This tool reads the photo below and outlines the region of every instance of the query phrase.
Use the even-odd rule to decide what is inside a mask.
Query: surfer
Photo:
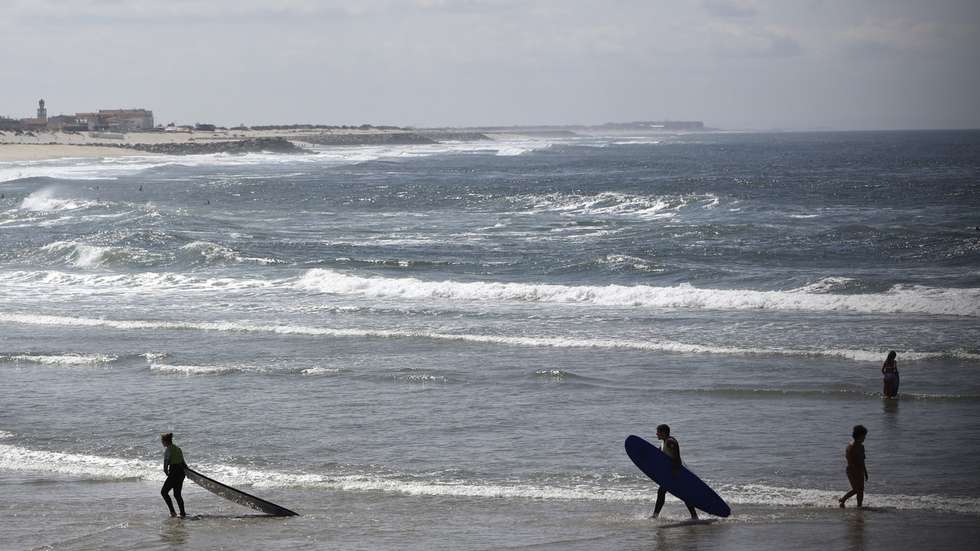
[[[666,424],[662,424],[657,427],[656,432],[657,438],[663,442],[661,449],[672,460],[673,464],[672,475],[676,477],[680,472],[682,464],[679,444],[675,438],[670,436],[670,427]],[[658,518],[661,510],[664,504],[667,490],[662,484],[658,490],[657,498],[653,518]],[[686,502],[685,503],[693,519],[698,519],[697,512],[693,506]]]
[[[846,501],[852,496],[856,495],[858,507],[862,507],[865,481],[869,479],[865,461],[865,450],[863,444],[868,431],[863,425],[855,425],[852,434],[853,440],[846,448],[845,455],[847,462],[846,473],[852,489],[838,500],[840,508],[845,508]]]
[[[166,433],[161,435],[161,443],[165,448],[163,469],[167,477],[161,490],[161,494],[170,511],[171,517],[178,516],[168,493],[172,489],[174,498],[177,502],[181,517],[187,517],[181,493],[183,483],[185,476],[185,464],[181,448],[173,443],[173,433]]]
[[[900,382],[896,359],[897,353],[892,349],[888,354],[882,366],[881,371],[883,375],[883,395],[887,398],[893,398],[897,396]]]

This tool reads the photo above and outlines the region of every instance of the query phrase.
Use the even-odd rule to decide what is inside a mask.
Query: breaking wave
[[[185,365],[175,365],[154,363],[150,365],[150,370],[163,373],[173,373],[185,375],[213,375],[226,373],[236,371],[246,371],[243,369],[232,366],[207,366]]]
[[[109,265],[119,265],[123,266],[146,265],[150,260],[149,256],[145,251],[128,247],[89,245],[72,241],[56,241],[41,247],[40,252],[43,256],[81,268],[94,268]]]
[[[59,198],[55,196],[56,190],[52,188],[46,188],[34,192],[23,199],[20,205],[21,209],[33,212],[54,212],[67,211],[88,208],[98,205],[98,202],[94,201],[75,198]]]
[[[194,241],[181,247],[180,252],[191,261],[198,261],[208,265],[227,263],[237,263],[252,262],[265,265],[281,263],[280,261],[266,258],[242,256],[236,251],[226,246],[210,242],[202,241]]]
[[[0,361],[32,363],[53,366],[95,366],[116,361],[118,357],[112,355],[102,354],[15,354],[11,355],[0,355]]]
[[[284,472],[232,465],[200,463],[194,467],[229,485],[268,488],[302,488],[354,492],[379,492],[410,496],[567,501],[571,500],[650,503],[649,481],[634,483],[631,478],[622,478],[614,482],[563,475],[552,476],[545,480],[477,480],[459,477],[423,476],[404,473],[322,472]],[[100,480],[163,480],[157,461],[39,450],[0,443],[0,469],[23,472],[44,472]],[[783,487],[761,484],[715,484],[728,503],[760,505],[774,507],[826,507],[838,497],[839,491],[808,488]],[[874,494],[874,505],[904,510],[930,510],[980,515],[980,498],[935,495]]]
[[[124,320],[43,315],[0,313],[0,322],[17,323],[29,325],[48,325],[113,328],[123,330],[184,330],[269,333],[287,335],[301,335],[330,337],[395,338],[429,339],[456,342],[535,347],[619,349],[675,353],[740,355],[829,356],[840,357],[863,362],[880,360],[884,350],[755,348],[745,348],[685,343],[672,341],[563,337],[490,335],[455,333],[421,330],[337,328],[290,325],[271,325],[229,321],[213,322],[199,322]],[[902,351],[901,356],[908,361],[942,357],[953,357],[973,361],[980,360],[980,354],[957,350],[953,351],[931,352]]]
[[[418,300],[440,299],[457,301],[520,302],[579,304],[620,307],[639,307],[677,309],[807,311],[873,313],[904,313],[980,317],[980,289],[960,289],[897,285],[883,293],[855,294],[834,294],[801,288],[785,291],[759,291],[740,289],[704,289],[685,284],[667,287],[640,285],[575,286],[550,284],[438,281],[425,281],[413,278],[362,277],[319,268],[307,271],[295,284],[296,288],[333,294]]]
[[[553,212],[570,215],[591,216],[626,216],[644,219],[666,218],[673,216],[682,208],[691,207],[712,208],[718,204],[719,198],[712,194],[648,196],[630,194],[618,192],[604,192],[593,195],[554,193],[539,195],[518,195],[510,200],[533,214],[547,212]]]
[[[251,279],[222,277],[202,277],[171,272],[117,273],[87,274],[50,270],[46,271],[21,271],[7,272],[0,275],[0,281],[10,284],[29,285],[45,284],[58,287],[83,286],[99,290],[109,289],[142,292],[153,290],[179,289],[185,291],[211,291],[219,289],[235,290],[268,288],[284,283],[276,280]]]

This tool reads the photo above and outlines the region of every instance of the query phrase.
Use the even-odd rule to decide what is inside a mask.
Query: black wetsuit
[[[179,508],[181,518],[186,516],[184,504],[181,493],[183,482],[185,477],[184,464],[182,452],[179,447],[172,445],[165,451],[164,467],[164,471],[167,475],[166,480],[161,490],[161,494],[167,505],[172,516],[176,515],[173,503],[168,493],[171,490]],[[171,463],[172,457],[177,463]],[[171,448],[175,449],[173,452]]]

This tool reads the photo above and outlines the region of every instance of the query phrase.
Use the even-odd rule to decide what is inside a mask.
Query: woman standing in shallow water
[[[897,396],[900,382],[896,359],[897,353],[893,350],[888,353],[887,357],[882,366],[881,371],[883,375],[883,395],[887,398],[893,398]]]

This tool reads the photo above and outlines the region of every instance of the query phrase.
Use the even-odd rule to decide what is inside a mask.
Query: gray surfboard
[[[200,486],[213,493],[225,499],[263,512],[269,515],[278,516],[298,516],[298,513],[219,482],[185,466],[185,473],[187,477]]]

